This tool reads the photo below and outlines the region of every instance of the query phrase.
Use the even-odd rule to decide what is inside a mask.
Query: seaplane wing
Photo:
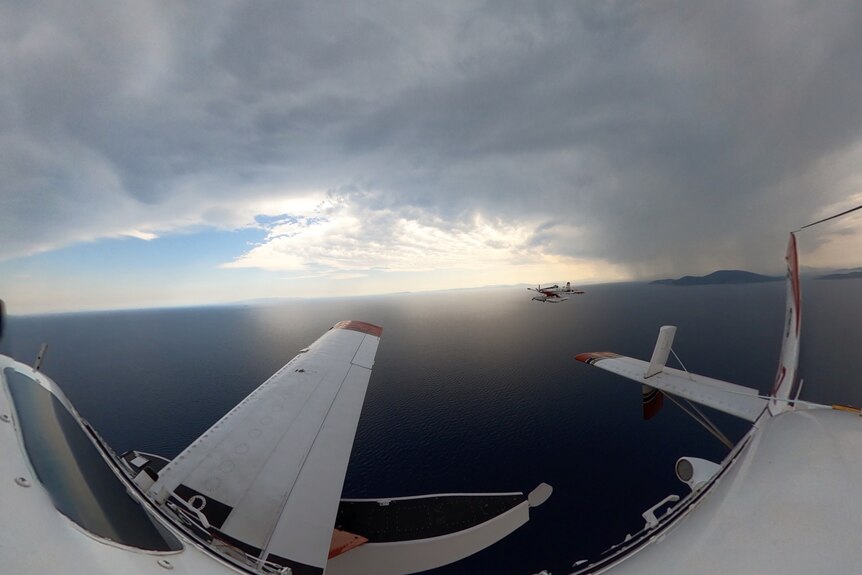
[[[271,377],[163,468],[147,492],[157,501],[171,504],[198,517],[216,538],[263,563],[291,566],[294,573],[321,573],[327,564],[345,474],[382,328],[360,321],[340,322]]]
[[[652,359],[648,362],[609,352],[595,352],[578,354],[575,359],[622,376],[642,384],[645,390],[650,388],[710,407],[752,422],[756,421],[767,407],[768,399],[759,396],[758,390],[672,368],[665,366],[675,332],[675,326],[663,326],[661,330]],[[647,395],[646,390],[644,396],[646,401]]]

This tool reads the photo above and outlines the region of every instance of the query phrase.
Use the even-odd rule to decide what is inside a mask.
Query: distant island
[[[842,273],[835,273],[819,276],[815,279],[834,280],[847,279],[862,278],[862,270],[853,271]]]
[[[712,285],[748,284],[757,283],[784,281],[784,276],[769,276],[741,270],[719,270],[705,276],[685,276],[678,279],[663,279],[650,282],[650,284],[679,286]]]

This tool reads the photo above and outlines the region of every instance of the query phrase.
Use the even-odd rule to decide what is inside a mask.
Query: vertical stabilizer
[[[778,369],[771,393],[772,398],[769,403],[769,410],[772,415],[776,415],[791,408],[791,404],[789,400],[795,396],[798,381],[797,372],[800,340],[801,320],[801,290],[799,281],[797,252],[795,235],[791,232],[788,244],[786,258],[787,263],[786,296],[786,312],[784,324],[784,334]]]
[[[644,375],[644,380],[662,371],[667,361],[675,335],[676,330],[676,326],[662,326],[650,361],[650,365]]]
[[[649,366],[643,376],[645,380],[659,373],[661,373],[665,366],[669,355],[675,335],[676,330],[676,326],[662,326],[653,352]],[[644,420],[648,420],[656,415],[663,405],[663,392],[644,383],[642,390],[643,416]]]

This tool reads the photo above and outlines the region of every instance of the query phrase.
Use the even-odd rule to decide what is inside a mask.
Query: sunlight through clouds
[[[119,235],[126,236],[146,241],[149,241],[158,238],[158,235],[154,233],[138,230],[131,230]]]
[[[518,263],[523,257],[532,232],[521,223],[492,222],[478,215],[458,224],[428,218],[425,222],[388,210],[374,210],[360,204],[331,201],[318,206],[317,214],[285,214],[278,216],[258,216],[257,220],[267,231],[266,239],[235,260],[224,264],[223,268],[257,268],[274,271],[331,273],[364,270],[414,272],[445,269],[478,269]]]
[[[834,221],[826,222],[815,228],[798,232],[800,259],[805,267],[845,270],[862,268],[862,213],[855,212]],[[856,193],[848,196],[846,201],[834,204],[820,212],[826,217],[862,205],[862,193]]]

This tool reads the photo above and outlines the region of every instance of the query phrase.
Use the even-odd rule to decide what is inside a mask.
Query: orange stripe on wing
[[[338,323],[333,326],[333,329],[346,329],[360,332],[378,337],[382,335],[383,328],[370,323],[353,320],[346,320]]]
[[[603,359],[612,359],[621,357],[620,354],[609,352],[589,352],[576,355],[575,360],[591,365]]]

